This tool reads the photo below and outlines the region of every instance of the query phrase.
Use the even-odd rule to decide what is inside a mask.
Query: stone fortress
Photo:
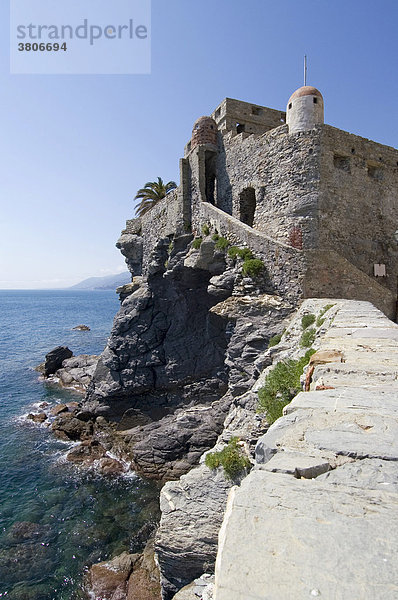
[[[265,264],[269,278],[275,292],[294,302],[302,298],[327,297],[369,300],[391,318],[396,318],[398,271],[398,226],[396,216],[398,205],[398,150],[324,124],[324,99],[315,87],[305,86],[295,91],[288,101],[286,112],[227,98],[216,109],[211,116],[201,117],[195,122],[191,138],[180,161],[180,186],[139,219],[129,220],[122,234],[124,244],[129,246],[129,266],[135,275],[147,274],[150,255],[159,239],[193,233],[200,236],[204,223],[234,243],[248,246]]]
[[[381,596],[390,600],[398,598],[397,547],[398,473],[398,424],[396,400],[398,385],[398,326],[386,317],[396,318],[398,230],[395,214],[398,202],[398,151],[324,124],[324,102],[319,90],[306,85],[291,95],[285,112],[226,98],[210,116],[198,118],[180,164],[180,185],[140,218],[130,220],[117,243],[133,276],[133,281],[119,289],[121,303],[106,347],[99,358],[74,421],[83,432],[76,456],[93,458],[110,451],[141,475],[165,483],[160,493],[161,519],[152,545],[160,575],[162,600],[247,600],[282,599],[297,600],[318,595],[327,600],[375,600]],[[311,351],[311,361],[301,379],[301,391],[273,424],[258,402],[260,390],[280,362],[300,360]],[[252,468],[231,481],[222,469],[206,466],[205,452],[222,451],[236,437]],[[258,276],[246,276],[243,259],[225,251],[227,243],[247,248],[264,263]],[[70,417],[59,415],[52,426],[54,430],[69,431]],[[311,342],[305,340],[304,316],[312,321]],[[87,447],[86,428],[94,432]],[[278,383],[275,402],[283,390]]]

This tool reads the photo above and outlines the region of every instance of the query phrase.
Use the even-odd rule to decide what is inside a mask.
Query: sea
[[[56,440],[47,426],[34,424],[26,419],[28,412],[35,412],[43,401],[52,404],[82,399],[77,394],[40,380],[35,367],[43,361],[45,354],[56,346],[66,345],[76,354],[99,354],[105,346],[120,301],[114,291],[0,290],[0,598],[8,600],[80,600],[87,597],[84,591],[84,579],[91,564],[111,558],[124,551],[136,552],[140,549],[134,545],[143,527],[158,518],[158,489],[156,485],[139,477],[133,472],[114,478],[98,475],[94,472],[80,469],[65,460],[65,454],[72,444]],[[81,324],[89,325],[91,331],[77,331],[72,328]]]

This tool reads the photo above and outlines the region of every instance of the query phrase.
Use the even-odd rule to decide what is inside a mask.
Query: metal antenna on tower
[[[307,55],[304,55],[304,86],[308,85],[307,84]]]

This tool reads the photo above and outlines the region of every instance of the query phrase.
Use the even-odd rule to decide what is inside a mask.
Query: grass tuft
[[[242,274],[252,278],[257,277],[264,269],[264,264],[262,260],[258,259],[248,259],[244,261],[242,269]]]
[[[202,237],[198,237],[194,239],[192,243],[192,248],[195,249],[199,249],[201,245],[203,240]]]
[[[261,388],[258,393],[259,398],[258,411],[266,413],[266,417],[269,424],[273,423],[282,416],[284,406],[286,406],[300,390],[300,377],[303,371],[304,366],[308,363],[315,350],[309,349],[303,357],[297,360],[287,360],[278,362],[272,371],[270,371],[266,377],[264,387]]]
[[[229,479],[233,480],[245,470],[250,469],[251,464],[249,459],[238,444],[240,438],[234,437],[228,442],[226,447],[222,450],[218,452],[207,453],[205,459],[205,463],[207,467],[213,470],[221,466],[223,467],[225,476]]]
[[[310,313],[311,314],[307,314],[302,317],[301,322],[302,328],[305,329],[312,325],[315,322],[316,318],[314,314]]]

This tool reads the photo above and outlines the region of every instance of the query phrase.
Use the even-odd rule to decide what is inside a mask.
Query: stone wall
[[[231,131],[235,134],[241,132],[261,134],[280,125],[285,122],[285,112],[258,105],[229,98],[226,98],[215,110],[211,116],[216,122],[220,132]],[[240,132],[236,129],[240,126]]]
[[[141,233],[143,240],[143,272],[146,273],[146,271],[150,254],[160,239],[167,237],[171,238],[175,235],[184,233],[184,214],[182,193],[180,187],[171,192],[162,200],[140,218],[141,224]]]
[[[319,244],[322,249],[333,249],[370,277],[374,279],[374,264],[386,264],[386,277],[378,277],[376,282],[386,286],[396,295],[398,270],[398,245],[394,235],[398,227],[397,217],[398,207],[398,150],[377,143],[329,126],[322,126],[320,139],[321,145],[319,219]]]
[[[370,301],[387,316],[392,319],[396,319],[396,297],[392,292],[380,284],[378,279],[370,277],[336,252],[329,250],[314,250],[305,252],[306,268],[302,294],[306,298],[321,298],[325,297],[364,300]]]
[[[260,136],[250,136],[245,139],[242,135],[231,138],[231,134],[224,136],[217,160],[217,207],[240,219],[240,194],[247,188],[253,188],[256,196],[256,206],[253,227],[280,242],[288,243],[293,231],[299,229],[301,233],[303,248],[317,246],[317,233],[320,149],[320,133],[318,128],[314,130],[289,136],[287,132],[287,126],[282,126]]]
[[[206,223],[228,239],[232,244],[249,247],[257,258],[261,258],[264,262],[269,278],[276,293],[295,303],[302,295],[302,284],[304,276],[304,264],[302,252],[285,244],[276,241],[246,225],[208,203],[202,203],[200,216],[202,224]]]

